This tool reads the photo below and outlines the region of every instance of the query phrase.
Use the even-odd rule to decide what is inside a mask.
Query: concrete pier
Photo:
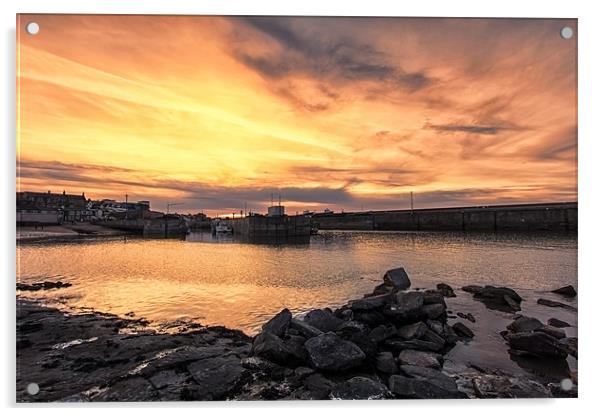
[[[340,213],[324,213],[314,214],[312,218],[312,225],[322,230],[386,230],[411,231],[577,231],[578,203],[574,202],[562,203],[481,206],[448,208]]]

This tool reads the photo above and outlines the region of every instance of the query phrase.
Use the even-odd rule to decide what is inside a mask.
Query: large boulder
[[[440,291],[444,297],[456,297],[456,295],[452,287],[444,283],[438,283],[436,287],[438,291]]]
[[[421,338],[425,334],[428,329],[427,325],[424,322],[420,321],[415,323],[403,326],[398,329],[398,335],[405,340],[415,339],[416,338]]]
[[[462,290],[472,293],[474,298],[484,303],[489,309],[498,310],[506,312],[515,312],[521,309],[520,304],[522,301],[522,297],[512,289],[504,287],[484,286],[463,286]]]
[[[337,330],[345,321],[336,317],[333,313],[328,310],[324,309],[317,309],[311,311],[305,315],[304,319],[303,317],[304,322],[318,329],[323,332],[332,332]]]
[[[441,387],[428,379],[416,378],[411,378],[398,375],[392,375],[389,380],[389,390],[397,397],[407,399],[439,399],[466,398],[465,394],[458,391],[457,388],[454,390],[449,390]]]
[[[565,309],[571,311],[576,312],[577,310],[578,309],[570,305],[564,303],[546,299],[542,298],[541,298],[537,300],[538,304],[550,307],[557,307]]]
[[[303,347],[304,337],[291,337],[285,341],[273,333],[264,331],[255,337],[253,344],[252,353],[257,356],[261,357],[279,364],[287,365],[293,363],[302,363],[305,358],[305,351]]]
[[[262,327],[262,331],[266,332],[270,332],[280,337],[284,335],[289,326],[292,316],[291,312],[285,308],[266,323]]]
[[[239,359],[233,356],[226,357],[215,357],[197,361],[192,363],[187,367],[188,371],[192,376],[198,385],[194,389],[193,395],[196,400],[219,400],[224,398],[229,392],[233,391],[240,382],[243,376],[244,370]]]
[[[297,319],[293,318],[290,322],[290,328],[295,330],[299,333],[307,338],[311,338],[319,335],[323,333],[322,331],[307,323]]]
[[[552,293],[560,294],[560,295],[568,297],[574,297],[578,294],[572,285],[569,285],[553,290],[552,289]]]
[[[357,376],[336,385],[332,389],[330,396],[331,399],[348,400],[366,400],[385,399],[392,398],[393,396],[386,386],[376,381],[366,377]]]
[[[439,369],[441,368],[441,363],[442,359],[441,355],[430,352],[414,350],[410,349],[406,349],[401,351],[398,358],[401,365],[409,365]]]
[[[548,325],[553,326],[551,327],[562,328],[568,327],[572,326],[568,323],[564,321],[554,318],[550,318],[548,321]]]
[[[519,376],[514,377],[503,375],[483,374],[472,377],[472,386],[478,398],[551,398],[550,391],[543,385],[535,381]]]
[[[533,331],[543,327],[544,325],[542,322],[535,318],[526,316],[519,316],[512,322],[506,328],[511,332],[515,333]]]
[[[376,359],[376,366],[377,370],[383,373],[390,374],[394,374],[398,372],[398,367],[395,358],[391,352],[387,351],[382,351],[384,352],[379,353]]]
[[[395,326],[391,325],[379,325],[370,331],[369,335],[369,339],[376,343],[379,343],[397,335],[397,330]]]
[[[518,333],[512,333],[507,335],[507,340],[511,349],[540,357],[558,358],[563,359],[567,357],[567,350],[563,345],[559,343],[557,339],[552,336],[542,332],[520,332]]]
[[[412,315],[418,315],[424,303],[424,295],[420,292],[399,292],[396,296],[396,300],[395,304],[390,307],[387,311],[394,314],[396,316],[400,316],[402,317]]]
[[[308,353],[309,361],[313,368],[320,370],[341,371],[356,367],[361,365],[366,356],[362,350],[355,344],[345,340],[332,333],[325,333],[305,341],[305,347]]]
[[[392,286],[398,290],[404,290],[408,289],[411,285],[410,280],[406,272],[403,267],[394,269],[388,270],[385,274],[383,279],[386,284]]]
[[[439,371],[431,368],[408,365],[403,365],[399,367],[403,374],[409,377],[427,380],[441,388],[450,391],[457,391],[458,389],[455,380]]]
[[[466,338],[473,338],[474,336],[474,332],[469,328],[461,322],[457,322],[452,325],[452,327],[454,331],[459,337]]]
[[[384,294],[382,295],[374,296],[370,296],[360,299],[353,300],[349,302],[349,307],[353,310],[359,310],[363,311],[367,310],[371,310],[383,307],[392,297],[388,294]]]

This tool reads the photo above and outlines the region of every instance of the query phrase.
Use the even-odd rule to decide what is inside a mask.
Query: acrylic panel
[[[104,15],[17,15],[17,158],[16,395],[19,402],[76,401],[113,401],[544,398],[577,396],[577,19]]]

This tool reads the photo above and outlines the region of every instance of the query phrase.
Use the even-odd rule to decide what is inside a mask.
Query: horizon
[[[32,37],[18,24],[18,100],[17,191],[58,189],[75,194],[86,192],[98,199],[149,200],[154,209],[163,210],[167,203],[183,203],[177,210],[192,212],[238,212],[247,204],[248,210],[263,212],[270,203],[270,194],[281,194],[288,212],[407,209],[413,192],[415,208],[577,201],[576,39],[562,40],[558,31],[572,19],[492,19],[165,16],[19,15],[17,19],[36,19],[41,33]]]

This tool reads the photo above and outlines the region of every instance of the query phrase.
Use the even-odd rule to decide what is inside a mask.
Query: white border
[[[15,257],[14,253],[15,144],[15,13],[108,13],[131,14],[252,14],[381,16],[535,17],[579,18],[579,253],[580,329],[582,341],[580,347],[579,400],[429,401],[402,401],[382,403],[351,402],[339,403],[324,402],[314,403],[299,402],[275,403],[268,402],[248,403],[182,403],[178,412],[239,414],[243,412],[250,415],[268,413],[294,415],[319,411],[352,414],[403,412],[426,412],[492,415],[520,414],[525,411],[547,414],[576,414],[594,407],[599,394],[601,362],[598,350],[601,344],[598,303],[601,295],[599,256],[600,216],[601,203],[599,179],[601,175],[600,129],[602,60],[601,53],[602,16],[596,1],[554,0],[537,2],[502,0],[495,2],[459,0],[384,1],[330,0],[306,0],[293,3],[273,0],[203,1],[181,0],[152,0],[87,2],[72,0],[22,0],[15,3],[2,1],[2,80],[4,96],[0,101],[4,130],[1,173],[2,199],[0,214],[3,223],[2,244],[3,284],[2,320],[2,376],[0,380],[2,403],[15,411],[14,398],[14,293]],[[33,414],[62,414],[69,412],[106,415],[108,411],[132,411],[134,406],[148,413],[162,414],[178,404],[153,403],[144,405],[110,404],[81,405],[19,406],[19,410]]]

